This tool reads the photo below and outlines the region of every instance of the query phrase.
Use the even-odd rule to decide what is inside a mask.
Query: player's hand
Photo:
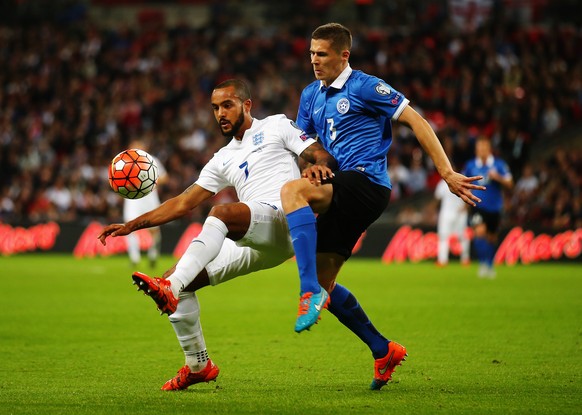
[[[101,233],[97,237],[104,246],[106,246],[106,237],[110,236],[114,237],[127,235],[132,232],[123,224],[112,224],[104,227]]]
[[[320,165],[311,165],[302,171],[302,178],[307,178],[313,185],[317,186],[321,185],[325,180],[328,180],[335,176],[330,168],[326,166]]]
[[[476,206],[476,203],[480,203],[481,199],[476,196],[472,193],[472,190],[487,190],[484,186],[473,184],[473,182],[483,179],[483,176],[479,176],[467,177],[459,173],[454,172],[454,173],[445,179],[450,191],[462,199],[466,203],[472,206]]]

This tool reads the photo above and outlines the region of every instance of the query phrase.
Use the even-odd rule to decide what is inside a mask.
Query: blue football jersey
[[[490,156],[485,164],[479,159],[475,158],[468,161],[462,173],[467,177],[476,176],[483,176],[482,180],[475,183],[486,187],[486,191],[478,190],[473,190],[473,194],[481,199],[481,203],[477,203],[477,208],[490,212],[501,212],[503,208],[503,191],[502,186],[499,182],[489,178],[489,171],[493,169],[506,179],[512,177],[509,167],[503,160]]]
[[[321,81],[312,82],[302,91],[297,120],[297,124],[309,135],[313,136],[317,135],[324,148],[336,158],[340,171],[357,170],[368,176],[372,182],[391,188],[391,184],[387,171],[387,160],[386,156],[392,141],[392,131],[391,120],[396,120],[409,102],[404,96],[380,79],[357,70],[353,70],[348,66],[329,87],[324,87]]]

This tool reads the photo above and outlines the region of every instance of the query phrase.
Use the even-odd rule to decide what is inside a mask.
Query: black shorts
[[[336,253],[347,259],[351,256],[352,250],[363,232],[379,217],[386,208],[390,199],[390,189],[376,184],[371,181],[363,174],[356,171],[338,171],[331,181],[333,188],[333,195],[331,205],[326,213],[318,215],[317,222],[318,239],[317,244],[317,252],[324,253]]]
[[[492,233],[494,234],[498,232],[499,227],[501,219],[501,212],[491,212],[476,208],[472,208],[469,217],[469,226],[474,227],[484,222],[488,233]]]

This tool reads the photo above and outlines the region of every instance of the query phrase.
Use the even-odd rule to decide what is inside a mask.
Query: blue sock
[[[485,263],[487,262],[488,254],[487,242],[485,238],[480,237],[478,238],[474,238],[473,242],[477,258],[480,263]]]
[[[328,310],[337,317],[339,321],[347,327],[365,343],[366,343],[372,352],[374,359],[384,357],[388,352],[388,340],[378,332],[371,322],[353,294],[349,290],[343,286],[336,284],[330,295],[330,301]]]
[[[487,251],[486,260],[487,264],[491,267],[493,267],[494,259],[496,252],[496,245],[490,241],[486,240],[485,242],[486,246],[486,253]]]
[[[316,265],[317,232],[315,215],[309,206],[307,206],[287,214],[287,220],[294,249],[300,278],[300,289],[301,293],[308,292],[319,293],[321,288],[318,282]]]

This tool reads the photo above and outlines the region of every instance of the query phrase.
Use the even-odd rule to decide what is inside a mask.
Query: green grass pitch
[[[294,262],[199,291],[203,326],[209,354],[222,371],[216,382],[197,385],[184,392],[162,392],[159,387],[183,365],[183,356],[166,316],[158,316],[153,301],[134,289],[126,256],[77,260],[65,255],[27,255],[0,258],[2,292],[0,303],[0,414],[346,414],[582,414],[582,272],[578,264],[542,264],[499,268],[496,280],[477,279],[475,265],[465,268],[455,264],[439,269],[431,263],[385,265],[375,260],[350,260],[345,266],[339,280],[353,291],[380,332],[407,346],[409,357],[381,391],[368,391],[374,365],[368,349],[327,311],[315,329],[299,335],[293,332],[298,296],[298,281]],[[158,274],[173,264],[173,259],[165,256],[157,268]]]

